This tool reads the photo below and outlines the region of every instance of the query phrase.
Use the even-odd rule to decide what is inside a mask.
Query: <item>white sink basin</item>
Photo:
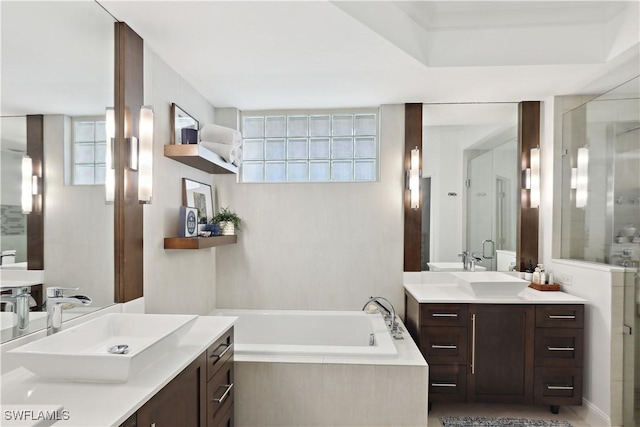
[[[528,287],[530,282],[526,281],[505,273],[489,271],[483,272],[454,272],[450,273],[455,277],[457,282],[460,287],[470,292],[478,298],[498,298],[502,297],[509,298],[517,295]]]
[[[464,270],[462,262],[429,262],[428,264],[430,271],[439,272],[463,272]],[[481,266],[475,266],[475,271],[477,272],[486,270],[486,268]]]
[[[110,313],[17,348],[5,353],[25,368],[44,378],[94,382],[126,382],[128,378],[148,367],[156,359],[162,357],[164,353],[176,347],[181,337],[193,324],[198,316],[192,315],[133,314]],[[111,354],[106,350],[115,345],[128,345],[128,352],[124,354]]]

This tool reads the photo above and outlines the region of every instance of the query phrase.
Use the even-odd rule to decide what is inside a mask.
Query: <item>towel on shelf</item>
[[[213,124],[208,124],[203,126],[200,132],[200,141],[209,141],[224,144],[238,146],[242,146],[242,134],[237,130]]]
[[[206,148],[217,154],[229,163],[239,166],[242,161],[242,142],[238,145],[227,144],[216,142],[204,141],[204,140],[199,143]]]

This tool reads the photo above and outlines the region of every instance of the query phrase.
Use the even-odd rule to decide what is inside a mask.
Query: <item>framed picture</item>
[[[182,202],[184,206],[195,208],[197,211],[197,219],[199,224],[203,223],[207,224],[214,215],[212,189],[210,185],[191,180],[187,178],[183,178],[183,198]]]
[[[181,206],[180,209],[180,237],[194,237],[198,235],[197,213],[196,209],[191,207]]]
[[[197,143],[197,134],[199,127],[199,122],[194,118],[174,103],[171,103],[171,110],[170,121],[171,127],[170,144]],[[196,138],[194,143],[192,139],[188,141],[183,141],[182,135],[184,134],[192,136],[195,132]],[[183,129],[188,130],[192,130],[192,132],[183,132]]]

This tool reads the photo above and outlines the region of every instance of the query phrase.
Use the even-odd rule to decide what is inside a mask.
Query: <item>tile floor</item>
[[[434,403],[428,418],[428,427],[442,427],[439,417],[446,416],[474,416],[497,417],[523,418],[546,419],[559,419],[568,421],[574,427],[599,427],[597,426],[592,426],[581,418],[569,407],[561,407],[559,414],[555,415],[551,413],[548,406],[534,406],[510,404],[474,404],[468,403],[462,404],[458,403],[456,404]]]

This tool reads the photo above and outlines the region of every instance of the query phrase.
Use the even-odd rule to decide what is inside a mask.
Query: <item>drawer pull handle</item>
[[[431,346],[433,349],[457,349],[457,346],[455,345],[435,345],[435,344]]]
[[[576,349],[573,347],[549,347],[548,345],[548,351],[573,351]]]
[[[458,386],[454,383],[431,383],[431,386],[434,387],[452,387],[454,388]]]
[[[433,312],[432,317],[458,317],[458,314],[456,313],[434,313]]]
[[[216,350],[210,357],[211,358],[221,359],[230,349],[232,346],[232,344],[224,344],[219,346]],[[217,353],[223,346],[225,348],[219,353]]]
[[[232,382],[231,384],[223,385],[219,386],[222,387],[226,387],[226,389],[225,391],[220,398],[216,398],[212,400],[216,402],[222,404],[223,402],[228,396],[233,387],[234,384]]]
[[[573,315],[548,315],[549,319],[558,319],[571,320],[575,320],[577,316]]]
[[[547,385],[547,389],[550,390],[574,390],[574,387],[572,386],[563,386]]]

